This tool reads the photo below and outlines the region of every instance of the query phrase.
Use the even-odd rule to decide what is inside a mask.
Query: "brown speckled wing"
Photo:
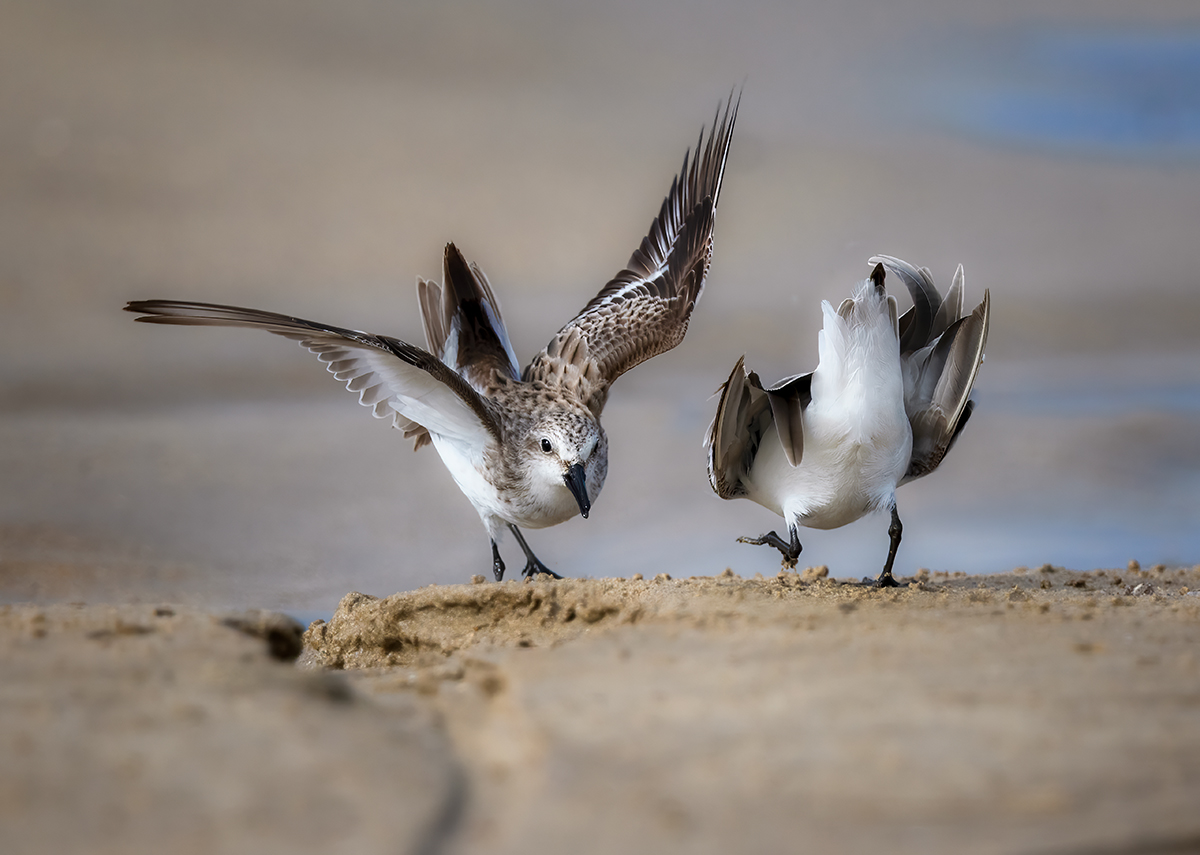
[[[582,400],[598,416],[604,405],[610,384],[623,373],[649,358],[673,348],[684,338],[692,310],[702,294],[712,254],[715,212],[738,109],[738,100],[731,96],[722,115],[719,110],[706,144],[702,130],[694,160],[685,154],[684,164],[649,231],[626,265],[569,324],[563,327],[524,371],[524,379],[560,386]]]

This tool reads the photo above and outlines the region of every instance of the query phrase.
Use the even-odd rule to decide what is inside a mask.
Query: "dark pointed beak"
[[[588,497],[586,483],[586,476],[584,468],[581,464],[573,464],[564,476],[565,484],[577,501],[582,516],[587,519],[590,509],[590,501]]]

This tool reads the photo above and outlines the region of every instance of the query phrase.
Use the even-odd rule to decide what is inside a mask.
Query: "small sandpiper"
[[[897,585],[891,573],[903,530],[896,506],[896,488],[936,469],[967,423],[974,406],[970,396],[984,354],[989,326],[989,293],[969,315],[962,316],[964,271],[960,264],[944,301],[927,270],[889,256],[876,256],[871,276],[836,311],[823,300],[824,327],[818,336],[819,358],[817,369],[764,388],[756,374],[745,369],[743,356],[721,389],[717,413],[707,433],[709,483],[722,499],[748,498],[782,516],[789,527],[787,540],[773,531],[759,537],[739,537],[739,542],[777,547],[786,567],[794,567],[801,550],[798,526],[831,530],[878,510],[891,510],[890,547],[884,568],[874,583],[881,587]],[[895,297],[887,294],[883,282],[888,271],[898,276],[910,292],[914,306],[899,319]]]
[[[688,152],[656,219],[625,267],[521,371],[488,278],[451,243],[445,247],[442,285],[419,278],[416,285],[429,350],[383,335],[370,334],[264,311],[214,304],[168,300],[132,301],[124,309],[142,315],[135,320],[151,323],[256,328],[294,340],[313,353],[378,418],[388,419],[419,447],[431,443],[482,520],[491,540],[493,575],[500,581],[506,569],[497,545],[507,527],[526,555],[525,577],[541,573],[560,578],[536,557],[519,529],[553,526],[579,514],[586,518],[603,485],[607,470],[607,439],[599,420],[613,381],[634,366],[681,343],[702,290],[712,258],[714,219],[740,100],[731,96],[716,116],[706,144],[702,128],[694,157]]]

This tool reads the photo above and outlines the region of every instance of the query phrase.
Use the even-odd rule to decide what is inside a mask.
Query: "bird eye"
[[[549,440],[544,437],[541,441],[541,448],[543,452],[547,453],[551,453],[552,450],[552,446]]]

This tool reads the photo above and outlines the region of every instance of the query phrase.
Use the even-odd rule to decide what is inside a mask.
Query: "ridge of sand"
[[[1131,567],[1083,574],[1053,567],[982,577],[922,573],[900,589],[882,591],[830,580],[824,567],[762,578],[601,579],[434,586],[381,599],[354,593],[345,597],[329,623],[315,622],[305,634],[305,663],[346,669],[355,688],[383,699],[419,694],[438,710],[469,783],[470,800],[452,843],[457,852],[837,851],[842,852],[1155,852],[1200,843],[1200,568]]]

